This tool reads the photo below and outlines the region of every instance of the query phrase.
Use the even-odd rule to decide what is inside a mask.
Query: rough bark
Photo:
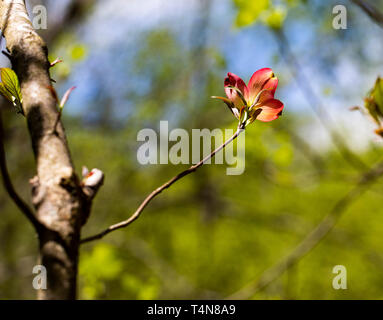
[[[0,0],[0,27],[11,57],[12,67],[19,78],[23,100],[23,108],[27,121],[36,162],[37,176],[31,180],[32,188],[32,201],[35,208],[35,216],[41,225],[38,231],[40,246],[40,263],[47,268],[47,289],[39,291],[38,299],[76,299],[76,282],[80,233],[81,224],[89,213],[90,206],[82,190],[73,166],[63,127],[60,120],[55,131],[53,130],[58,114],[56,102],[49,88],[51,84],[49,72],[50,65],[47,56],[47,49],[44,42],[33,28],[26,11],[24,0]]]

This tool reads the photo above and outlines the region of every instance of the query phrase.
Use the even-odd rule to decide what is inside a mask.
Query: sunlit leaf
[[[6,90],[14,97],[18,100],[21,101],[21,92],[19,83],[18,78],[16,74],[12,69],[8,68],[1,68],[1,73],[0,71],[1,79],[1,80]]]
[[[0,92],[4,97],[5,98],[10,101],[12,102],[12,96],[9,91],[8,92],[3,83],[0,83]]]
[[[260,22],[273,29],[277,30],[283,27],[284,22],[286,17],[289,10],[295,7],[300,3],[305,2],[302,0],[285,0],[281,1],[265,0],[250,1],[244,0],[233,0],[234,5],[238,8],[235,24],[238,27],[245,27],[250,25],[254,23]]]
[[[383,115],[383,78],[382,80],[379,76],[377,79],[374,87],[371,94],[373,98],[375,103],[376,103],[377,107],[382,115]]]
[[[365,104],[364,105],[366,110],[373,120],[378,124],[379,128],[375,131],[378,135],[382,136],[383,120],[383,81],[379,76],[375,83],[374,88],[370,91],[368,95],[364,100]]]
[[[22,100],[21,91],[17,75],[16,74],[12,69],[8,68],[1,68],[0,73],[1,80],[0,93],[8,100],[12,102],[14,106],[18,109],[18,111],[22,113]]]
[[[366,98],[365,101],[365,107],[369,114],[378,125],[380,125],[380,120],[382,115],[381,115],[379,110],[377,107],[377,106],[373,100],[374,99],[368,98]]]
[[[234,3],[238,9],[238,12],[236,20],[236,26],[241,27],[247,26],[252,24],[252,23],[256,22],[260,15],[268,9],[270,5],[270,1],[268,0],[247,1],[241,0],[234,0]]]

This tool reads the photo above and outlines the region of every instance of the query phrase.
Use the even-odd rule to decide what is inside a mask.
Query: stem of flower
[[[95,235],[86,238],[81,240],[81,244],[87,242],[103,238],[106,235],[111,232],[125,227],[129,225],[139,217],[143,211],[150,201],[158,195],[164,190],[168,188],[177,181],[189,174],[195,171],[200,167],[207,161],[215,156],[215,154],[223,149],[230,143],[235,140],[242,131],[244,131],[244,125],[246,124],[240,122],[234,135],[226,141],[220,146],[211,153],[196,164],[183,171],[158,188],[148,195],[135,212],[126,220],[120,222],[116,224],[110,226],[103,231]]]

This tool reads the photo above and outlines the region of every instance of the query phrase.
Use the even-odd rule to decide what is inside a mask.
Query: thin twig
[[[383,28],[383,15],[375,6],[364,0],[351,0],[354,4],[360,7],[376,24]]]
[[[20,210],[33,225],[37,231],[41,225],[37,220],[32,209],[28,206],[24,200],[19,196],[14,187],[9,174],[6,162],[6,158],[4,146],[4,134],[3,130],[1,112],[0,113],[0,169],[2,177],[4,187],[10,197],[16,205]]]
[[[237,138],[240,133],[245,130],[242,127],[238,126],[237,130],[232,137],[225,142],[219,147],[206,157],[196,164],[183,171],[158,188],[148,195],[135,212],[126,220],[120,222],[116,224],[110,226],[103,231],[99,233],[81,240],[81,243],[89,242],[95,240],[103,238],[106,235],[111,232],[125,227],[129,225],[136,220],[140,216],[142,212],[152,199],[158,195],[164,190],[168,188],[177,181],[189,174],[195,171],[200,167],[207,161],[215,156],[215,154],[226,147],[230,143]]]
[[[282,275],[283,273],[294,265],[307,254],[316,247],[317,244],[329,233],[341,216],[351,204],[361,196],[368,188],[373,183],[377,181],[383,174],[383,161],[363,175],[357,185],[336,203],[330,212],[306,237],[292,252],[276,264],[264,272],[257,281],[246,286],[226,298],[229,299],[247,299],[253,296]]]
[[[57,58],[52,62],[50,64],[50,68],[54,67],[56,64],[63,62],[63,60],[59,58]]]

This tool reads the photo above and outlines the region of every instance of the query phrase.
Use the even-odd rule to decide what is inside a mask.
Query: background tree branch
[[[33,210],[29,206],[19,195],[16,191],[14,187],[10,176],[8,170],[6,160],[6,156],[4,144],[4,130],[2,120],[1,107],[0,110],[0,169],[2,177],[4,188],[9,196],[20,210],[33,225],[37,231],[39,229],[40,225],[35,216]]]
[[[322,239],[330,232],[341,216],[365,191],[383,175],[383,162],[381,162],[361,176],[359,183],[350,191],[344,196],[336,202],[329,214],[308,234],[300,244],[296,246],[294,250],[284,258],[273,266],[268,269],[261,275],[257,281],[246,286],[228,297],[226,299],[249,299],[279,277],[286,271],[302,259],[306,255],[317,246]]]
[[[376,24],[383,28],[383,14],[373,5],[367,1],[365,0],[351,0],[354,4],[360,7]]]
[[[298,88],[302,93],[313,111],[326,131],[327,131],[334,145],[345,160],[356,169],[360,171],[368,169],[368,167],[360,157],[353,152],[347,145],[342,136],[338,132],[334,122],[327,111],[322,102],[320,97],[316,93],[311,84],[311,82],[304,72],[304,68],[294,54],[291,48],[288,40],[283,30],[275,30],[274,34],[277,40],[279,49],[281,56],[285,59],[286,63],[290,69]]]

